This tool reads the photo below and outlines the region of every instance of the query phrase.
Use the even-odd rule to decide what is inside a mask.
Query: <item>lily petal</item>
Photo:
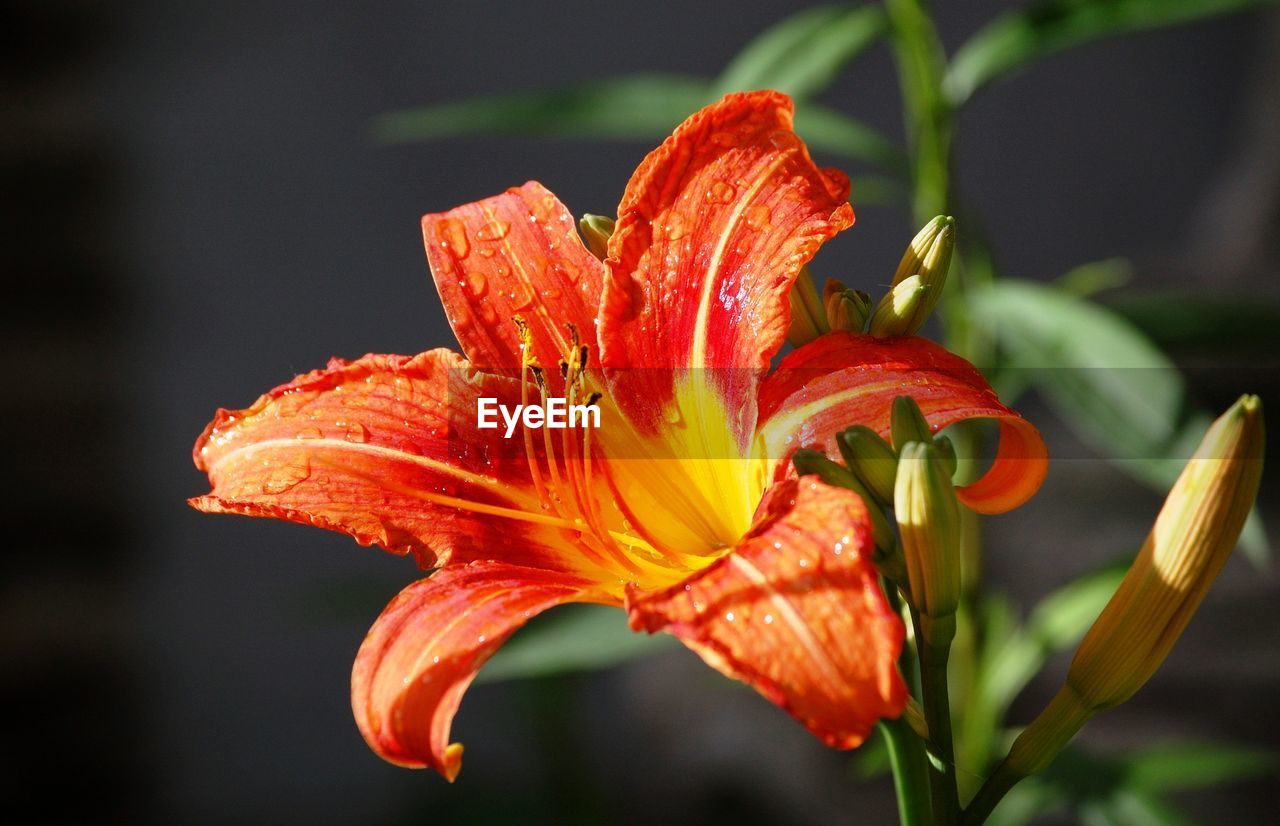
[[[194,447],[195,464],[209,475],[212,493],[189,501],[197,510],[273,517],[341,531],[364,545],[375,544],[398,555],[412,552],[422,568],[459,561],[500,558],[512,563],[563,570],[584,570],[590,567],[566,538],[563,527],[540,507],[521,439],[501,439],[501,431],[476,429],[475,399],[487,395],[505,404],[519,403],[518,381],[478,372],[466,360],[446,350],[433,350],[414,357],[369,355],[352,362],[335,359],[325,368],[302,376],[263,395],[247,410],[218,412]]]
[[[450,323],[468,358],[481,369],[521,368],[521,348],[514,317],[520,316],[529,326],[533,354],[554,385],[558,380],[555,368],[573,342],[566,325],[575,325],[589,345],[594,342],[594,322],[600,302],[603,266],[583,245],[570,212],[543,185],[532,181],[496,196],[422,218],[422,228],[428,260]]]
[[[760,375],[784,340],[789,325],[789,291],[800,269],[827,239],[854,223],[847,177],[837,171],[818,169],[792,128],[793,104],[777,91],[731,94],[691,116],[657,149],[649,154],[633,175],[621,200],[616,228],[609,242],[603,304],[598,319],[603,366],[626,369],[612,375],[612,395],[641,432],[656,433],[695,411],[678,410],[678,384],[686,378],[706,387],[734,414],[729,425],[739,445],[747,447],[754,426],[755,392]]]
[[[597,601],[590,582],[569,575],[493,562],[479,562],[440,570],[402,590],[377,619],[359,649],[352,673],[352,704],[359,729],[370,747],[385,760],[407,767],[431,767],[452,782],[460,768],[462,744],[449,744],[451,723],[465,691],[481,666],[515,630],[536,614],[554,606],[574,601]]]
[[[728,554],[684,582],[653,594],[630,590],[627,605],[633,629],[671,632],[719,671],[747,683],[802,722],[814,734],[831,746],[848,749],[861,744],[878,718],[900,715],[908,695],[896,665],[904,637],[903,624],[889,607],[867,555],[872,547],[865,507],[857,494],[812,480],[787,479],[775,487],[763,506],[759,525]]]
[[[763,384],[760,393],[759,447],[774,464],[775,475],[785,473],[791,452],[802,447],[821,449],[834,457],[838,455],[834,439],[837,432],[859,423],[888,436],[893,399],[902,394],[913,396],[934,431],[969,418],[991,418],[999,423],[1000,444],[992,466],[979,481],[956,490],[960,500],[972,510],[986,514],[1002,513],[1023,504],[1039,489],[1047,471],[1047,450],[1036,428],[1002,403],[971,363],[920,337],[878,339],[856,333],[832,332],[787,355]]]

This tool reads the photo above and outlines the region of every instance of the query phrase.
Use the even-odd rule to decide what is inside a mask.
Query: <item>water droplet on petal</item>
[[[319,439],[323,437],[322,431],[317,427],[310,427],[300,430],[295,434],[295,438],[304,440]]]
[[[447,218],[439,221],[437,225],[437,231],[441,238],[441,243],[449,253],[459,260],[465,258],[471,249],[466,234],[464,225],[458,219]]]
[[[367,441],[369,433],[366,427],[359,423],[352,423],[347,428],[344,436],[346,441],[356,443],[363,443]]]
[[[768,206],[761,204],[757,204],[748,210],[746,218],[746,223],[749,229],[758,231],[762,231],[770,228],[771,211]]]
[[[735,192],[734,187],[728,183],[723,181],[717,181],[707,190],[706,199],[711,202],[716,203],[727,204],[733,199]]]
[[[464,280],[467,291],[473,298],[478,298],[484,295],[488,289],[488,283],[485,275],[480,272],[473,271],[466,274]]]
[[[483,241],[491,241],[500,239],[506,236],[510,230],[510,223],[499,219],[496,219],[479,228],[476,233],[476,239]]]
[[[513,308],[517,310],[525,309],[532,306],[535,297],[532,289],[526,284],[521,283],[517,285],[510,295]]]
[[[581,269],[578,265],[567,259],[560,259],[553,265],[557,272],[571,283],[576,283],[581,275]]]
[[[485,302],[480,305],[480,316],[482,321],[486,324],[494,324],[497,320],[497,314],[491,304]]]
[[[664,223],[666,236],[668,240],[676,240],[685,236],[689,233],[688,225],[684,217],[681,213],[672,211],[668,214]]]

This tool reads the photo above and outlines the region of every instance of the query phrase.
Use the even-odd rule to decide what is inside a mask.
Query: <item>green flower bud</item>
[[[589,251],[598,259],[603,260],[607,257],[608,242],[615,229],[615,220],[605,216],[586,214],[579,221],[579,230]]]
[[[929,290],[921,275],[913,275],[894,286],[875,308],[871,316],[868,330],[871,335],[878,338],[914,335],[927,319],[926,304],[931,305],[926,296]]]
[[[897,455],[891,446],[873,430],[864,426],[854,426],[837,435],[837,444],[842,456],[849,468],[883,504],[892,504],[894,497],[894,486],[897,469]]]
[[[924,325],[942,293],[948,273],[954,247],[955,232],[954,219],[949,216],[938,216],[928,223],[910,243],[894,274],[889,293],[880,301],[872,315],[870,332],[878,337],[913,335]]]
[[[960,519],[959,504],[948,472],[937,448],[929,443],[909,442],[901,448],[895,490],[894,507],[900,533],[912,605],[928,621],[921,625],[928,645],[936,646],[948,644],[955,631],[954,617],[961,597]]]
[[[789,294],[791,313],[791,319],[786,340],[795,347],[800,347],[830,330],[822,300],[817,291],[807,266],[802,268]]]
[[[909,396],[899,396],[894,399],[891,414],[891,439],[893,447],[900,454],[904,445],[910,442],[932,443],[933,437],[932,430],[915,400]]]
[[[855,332],[863,332],[871,310],[870,298],[865,292],[848,289],[841,289],[827,296],[825,307],[828,324],[831,329]]]

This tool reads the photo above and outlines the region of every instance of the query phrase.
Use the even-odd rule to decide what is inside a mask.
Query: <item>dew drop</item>
[[[772,214],[768,206],[761,204],[757,204],[748,210],[746,218],[746,223],[747,227],[753,230],[760,231],[766,230],[770,228],[770,221]]]
[[[688,225],[684,217],[681,213],[674,211],[668,214],[664,224],[666,236],[668,240],[675,240],[688,235],[689,231]]]
[[[722,181],[717,181],[706,191],[706,199],[711,202],[716,203],[727,204],[733,199],[735,192],[734,187],[729,183]]]
[[[345,441],[356,443],[363,443],[367,441],[369,433],[366,427],[359,423],[352,423],[347,428],[344,435]]]
[[[464,279],[467,291],[472,297],[478,298],[483,296],[488,291],[488,283],[486,277],[483,273],[474,271],[466,274]]]
[[[767,625],[772,624],[774,620],[773,614],[766,614],[763,619],[764,623]]]
[[[517,310],[526,309],[532,305],[535,297],[532,289],[526,284],[518,284],[510,294],[513,308]]]
[[[576,264],[566,259],[559,259],[553,266],[557,272],[571,283],[576,283],[581,275],[581,268]]]
[[[495,219],[481,227],[476,233],[476,239],[483,241],[494,241],[505,237],[510,231],[510,223],[499,219]]]
[[[480,304],[480,316],[482,321],[486,324],[494,324],[497,320],[497,314],[492,305],[487,302]]]
[[[729,622],[733,622],[735,620],[735,616],[734,612],[730,611],[725,613],[725,620]]]
[[[309,427],[298,431],[295,435],[295,439],[308,440],[315,439],[319,439],[323,437],[322,431],[317,427]]]
[[[439,221],[437,225],[437,231],[441,238],[442,245],[456,258],[460,260],[465,258],[469,254],[470,248],[467,238],[465,228],[461,221],[453,218],[447,218]]]

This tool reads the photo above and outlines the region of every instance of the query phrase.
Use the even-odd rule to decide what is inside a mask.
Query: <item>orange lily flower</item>
[[[833,434],[854,422],[888,432],[892,399],[910,392],[935,429],[973,416],[998,419],[1003,437],[996,461],[981,481],[959,491],[964,503],[981,513],[1008,510],[1032,496],[1044,476],[1045,452],[1036,429],[1001,404],[973,366],[927,341],[832,333],[797,350],[768,370],[789,326],[789,292],[801,268],[824,241],[853,223],[845,175],[816,167],[792,127],[792,101],[777,92],[733,94],[693,115],[644,160],[627,185],[603,263],[584,247],[568,210],[536,181],[422,220],[427,256],[444,305],[466,358],[440,348],[413,357],[370,355],[351,362],[337,361],[270,391],[245,411],[220,410],[195,446],[195,462],[209,477],[213,491],[190,501],[199,510],[275,517],[343,532],[439,571],[406,587],[377,619],[357,654],[352,681],[353,710],[361,732],[377,754],[399,765],[434,768],[451,781],[459,770],[462,746],[448,742],[451,723],[465,690],[484,661],[528,618],[560,603],[591,602],[623,607],[634,630],[672,633],[719,671],[751,684],[832,747],[856,747],[879,718],[900,715],[908,696],[896,665],[905,632],[877,583],[865,506],[856,494],[791,473],[788,456],[801,445],[837,453]],[[477,426],[476,406],[482,396],[508,406],[553,397],[599,402],[604,417],[599,429],[520,430],[513,438]]]

